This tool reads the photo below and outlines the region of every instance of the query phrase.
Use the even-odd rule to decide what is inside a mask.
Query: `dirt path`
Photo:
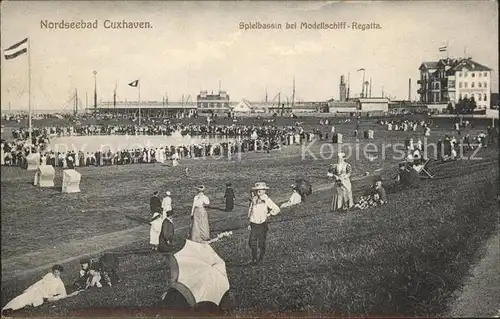
[[[114,249],[132,244],[135,242],[148,240],[149,236],[149,228],[146,224],[136,227],[120,231],[100,235],[85,239],[72,241],[38,251],[16,256],[2,260],[2,282],[6,281],[19,277],[29,275],[33,273],[45,270],[49,268],[56,263],[64,264],[90,255],[98,255],[105,251]],[[323,191],[331,188],[331,184],[314,185],[314,191]],[[284,195],[273,198],[276,202],[286,201],[289,195]],[[246,210],[242,208],[235,209],[237,215],[245,214]],[[176,228],[176,230],[184,230],[188,228],[187,224]],[[212,223],[223,219],[219,218],[210,220]],[[361,179],[359,178],[353,178],[352,181]]]
[[[450,306],[450,312],[444,317],[482,317],[486,318],[490,317],[500,317],[500,227],[495,234],[489,239],[485,246],[485,254],[482,260],[472,269],[470,278],[466,281],[462,290],[457,293],[458,297]]]

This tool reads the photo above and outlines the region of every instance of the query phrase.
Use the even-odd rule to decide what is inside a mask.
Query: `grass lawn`
[[[152,315],[161,311],[153,308],[166,288],[165,256],[148,252],[148,228],[140,225],[130,217],[149,217],[148,200],[153,190],[172,189],[179,237],[185,235],[189,217],[187,212],[194,193],[193,186],[202,183],[208,188],[207,193],[216,207],[222,207],[222,195],[225,182],[232,182],[237,196],[237,209],[231,215],[216,209],[210,210],[211,230],[215,234],[228,229],[234,229],[234,236],[211,245],[226,262],[236,314],[250,314],[272,312],[307,312],[317,314],[431,316],[443,313],[450,298],[468,273],[471,263],[477,259],[476,252],[497,226],[498,149],[491,148],[480,151],[483,160],[457,162],[432,165],[431,170],[438,173],[436,179],[423,181],[418,189],[391,192],[389,203],[383,207],[340,214],[329,213],[330,191],[323,189],[329,184],[325,176],[330,159],[301,159],[300,148],[295,147],[268,154],[243,154],[242,161],[214,160],[189,160],[175,168],[158,165],[135,165],[78,169],[82,174],[81,193],[63,195],[56,189],[39,189],[29,185],[33,174],[16,168],[2,168],[2,305],[46,272],[46,268],[21,276],[13,276],[8,261],[16,261],[21,270],[44,265],[60,254],[60,260],[83,253],[93,245],[92,238],[137,229],[138,238],[124,234],[123,246],[114,250],[120,257],[120,274],[122,281],[119,286],[86,292],[67,300],[16,313],[22,316],[109,316],[115,314]],[[266,259],[260,267],[249,266],[248,236],[245,204],[250,185],[263,179],[271,186],[270,197],[278,201],[285,201],[290,194],[289,185],[300,176],[309,179],[316,190],[306,203],[284,211],[271,221]],[[354,170],[354,195],[358,197],[373,179],[360,177],[364,172],[384,168],[380,174],[388,181],[395,172],[395,161],[378,159],[371,162],[364,158],[352,162]],[[377,143],[393,143],[421,133],[376,130]],[[77,261],[67,262],[63,280],[70,284],[76,277]],[[441,137],[446,129],[437,127],[432,135]],[[105,240],[94,251],[105,249]],[[376,127],[371,123],[363,123],[363,128]],[[311,148],[316,154],[320,148],[319,144]],[[354,124],[339,128],[348,131]],[[184,167],[189,167],[189,176],[185,176]],[[55,185],[61,184],[60,171]]]

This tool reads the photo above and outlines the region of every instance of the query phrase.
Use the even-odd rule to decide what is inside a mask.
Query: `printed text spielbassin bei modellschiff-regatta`
[[[382,29],[381,25],[377,23],[373,22],[366,23],[358,22],[353,22],[349,23],[344,21],[342,22],[315,22],[311,23],[307,22],[299,22],[273,23],[251,22],[246,23],[242,22],[239,23],[239,29],[245,30],[273,30],[290,29],[313,30],[341,30],[350,29],[363,31],[367,30]]]

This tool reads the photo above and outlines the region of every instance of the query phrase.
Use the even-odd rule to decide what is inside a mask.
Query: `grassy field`
[[[18,268],[20,272],[58,260],[111,248],[120,256],[120,274],[123,279],[121,286],[86,292],[74,298],[18,313],[25,316],[152,315],[162,311],[155,307],[166,287],[165,256],[148,252],[148,228],[137,223],[133,217],[149,217],[148,200],[153,190],[172,190],[179,237],[186,234],[189,205],[195,192],[192,187],[203,182],[215,207],[222,207],[222,196],[225,182],[232,182],[237,196],[237,208],[231,215],[214,208],[209,211],[212,234],[234,229],[234,236],[212,245],[226,262],[236,314],[283,312],[333,313],[339,315],[377,315],[432,316],[443,312],[452,293],[460,286],[476,256],[476,252],[497,226],[498,148],[483,149],[479,154],[483,159],[431,165],[431,170],[439,173],[435,180],[423,181],[418,189],[391,191],[389,204],[381,208],[338,214],[329,213],[330,192],[325,174],[331,159],[302,159],[299,146],[268,154],[243,154],[241,161],[215,160],[188,160],[176,168],[158,165],[136,165],[78,169],[82,174],[81,193],[63,195],[56,189],[39,189],[30,185],[33,173],[14,168],[2,168],[2,304],[19,293],[38,277],[46,272],[46,268],[16,276],[12,268]],[[249,266],[248,236],[245,205],[250,186],[257,181],[265,181],[271,186],[270,197],[283,202],[290,194],[289,186],[295,178],[307,178],[313,183],[315,191],[305,204],[284,211],[272,221],[268,238],[268,252],[262,267]],[[373,180],[371,176],[363,178],[363,173],[382,168],[381,175],[388,181],[396,172],[395,161],[379,159],[372,161],[362,158],[352,162],[354,170],[354,195],[359,196]],[[381,130],[371,122],[364,122],[362,128],[376,127],[376,144],[401,142],[408,136],[422,136],[414,132],[388,132]],[[77,262],[73,260],[66,263],[65,282],[70,283],[76,278]],[[443,122],[433,129],[433,138],[441,137],[450,125]],[[121,240],[122,247],[110,245],[107,234],[117,234],[113,240]],[[351,132],[355,124],[338,126],[339,131]],[[310,148],[316,155],[320,150],[320,143]],[[61,171],[57,172],[56,186],[61,184]],[[189,167],[189,175],[185,176],[184,167]],[[350,136],[346,143],[355,143]],[[94,246],[96,237],[102,241]]]

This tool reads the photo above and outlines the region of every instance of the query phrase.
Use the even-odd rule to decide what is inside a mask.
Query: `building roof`
[[[464,67],[470,71],[491,71],[491,69],[485,66],[474,61],[470,58],[465,59],[447,58],[445,59],[441,59],[436,62],[432,61],[424,62],[420,65],[419,70],[425,67],[427,69],[438,69],[444,67],[447,72],[451,72],[453,73],[460,70]],[[434,73],[435,71],[430,72]]]
[[[449,66],[453,67],[454,66],[458,63],[459,63],[461,59],[453,58],[447,58],[445,59],[440,59],[437,63],[438,66],[442,65],[445,66]]]
[[[252,106],[248,100],[242,99],[237,105],[233,107],[233,111],[236,112],[251,112],[252,108]]]
[[[426,62],[423,62],[419,68],[419,70],[423,68],[421,67],[425,67],[427,69],[436,69],[438,65],[438,62],[430,61]]]
[[[461,68],[465,68],[470,71],[491,71],[491,69],[485,66],[474,61],[470,58],[466,59],[463,59],[458,62],[452,69],[454,71],[459,71],[463,69]]]

